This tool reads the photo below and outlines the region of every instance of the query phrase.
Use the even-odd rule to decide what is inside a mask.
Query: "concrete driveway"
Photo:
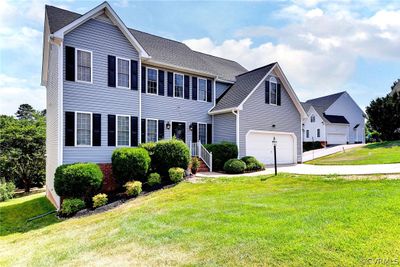
[[[348,150],[357,147],[365,146],[365,144],[349,144],[347,145],[339,145],[331,147],[323,148],[305,152],[303,154],[303,162],[306,162],[314,159],[333,154],[339,152]]]

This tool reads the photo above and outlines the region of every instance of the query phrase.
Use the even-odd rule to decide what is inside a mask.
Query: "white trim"
[[[213,108],[211,108],[208,112],[209,115],[216,115],[220,114],[229,113],[240,110],[242,109],[236,108],[228,108],[220,110],[214,111],[209,111]]]
[[[58,52],[58,58],[57,62],[58,66],[58,107],[58,151],[58,165],[63,165],[64,137],[64,121],[63,94],[63,90],[64,78],[63,80],[64,73],[63,71],[64,63],[63,59],[64,55],[64,49],[63,42],[60,42],[59,46],[58,47],[59,51]],[[60,201],[59,198],[58,201]]]
[[[152,118],[147,118],[145,119],[146,121],[145,136],[146,144],[148,141],[149,143],[147,134],[148,132],[148,122],[149,120],[154,121],[156,121],[156,141],[154,142],[158,142],[158,133],[159,135],[158,122],[160,120]]]
[[[236,117],[236,143],[238,151],[238,159],[240,156],[240,137],[239,128],[240,124],[238,123],[240,123],[239,114],[239,110],[236,110],[236,114],[234,110],[232,110],[232,112]]]
[[[202,102],[207,102],[207,90],[208,92],[207,88],[208,90],[207,85],[208,87],[207,83],[207,79],[203,78],[197,77],[197,101]],[[200,85],[200,80],[204,80],[205,82],[205,96],[206,100],[201,100],[199,99]]]
[[[170,132],[170,138],[172,139],[173,137],[172,132],[173,126],[173,122],[182,123],[186,124],[185,125],[185,144],[188,140],[187,135],[187,123],[188,122],[184,121],[171,120],[170,123],[171,121]]]
[[[76,111],[75,110],[74,123],[74,146],[77,147],[92,147],[93,145],[93,114],[92,112]],[[89,114],[90,116],[90,145],[78,145],[77,142],[77,117],[78,113],[83,114]]]
[[[116,114],[115,128],[116,142],[116,147],[130,147],[131,145],[131,117],[130,115],[126,115]],[[128,117],[129,132],[128,135],[128,145],[118,145],[118,117]]]
[[[279,105],[278,104],[278,83],[277,79],[273,76],[271,76],[269,80],[269,104],[275,106]],[[273,103],[272,102],[272,84],[275,84],[275,104]],[[275,81],[272,81],[273,80]]]
[[[146,94],[153,95],[158,95],[158,84],[159,74],[159,70],[157,68],[147,67],[147,66],[145,67],[146,71]],[[156,93],[150,93],[149,91],[148,80],[149,74],[148,76],[148,71],[149,69],[157,71],[156,72]]]
[[[138,80],[138,92],[139,102],[138,109],[139,107],[138,114],[138,145],[141,144],[142,129],[141,125],[142,113],[142,78],[141,69],[142,67],[141,60],[138,60],[138,77],[140,77]]]
[[[89,50],[79,48],[75,47],[75,66],[75,82],[91,84],[93,84],[93,52]],[[78,79],[78,51],[90,53],[91,61],[91,67],[90,65],[91,73],[91,79],[89,83],[89,81],[79,80]]]
[[[207,131],[208,131],[207,127],[207,123],[199,122],[197,122],[197,140],[200,140],[200,124],[203,125],[205,125],[205,136],[206,142],[205,142],[201,144],[206,144],[207,142]],[[193,133],[192,134],[193,136]]]
[[[131,60],[126,58],[116,56],[116,88],[127,89],[131,89]],[[118,80],[119,72],[119,65],[118,61],[121,60],[128,61],[128,87],[123,86],[119,86],[118,84],[119,78]]]
[[[185,99],[185,78],[184,80],[185,75],[181,73],[173,72],[173,98],[181,99]],[[182,97],[177,97],[175,93],[175,75],[181,75],[182,77],[183,84],[182,89]]]

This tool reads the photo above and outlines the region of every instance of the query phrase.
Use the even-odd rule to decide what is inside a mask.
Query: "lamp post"
[[[277,164],[276,151],[277,141],[275,137],[274,137],[272,141],[272,142],[274,149],[274,163],[275,173],[275,177],[277,174]]]

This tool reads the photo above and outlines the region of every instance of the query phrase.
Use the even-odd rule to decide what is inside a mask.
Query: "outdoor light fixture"
[[[275,173],[275,177],[277,174],[277,164],[276,151],[277,141],[274,135],[272,142],[274,149],[274,163]]]
[[[169,130],[171,126],[169,121],[168,123],[167,121],[166,128]]]
[[[193,129],[193,124],[192,122],[189,126],[189,130],[192,131]]]

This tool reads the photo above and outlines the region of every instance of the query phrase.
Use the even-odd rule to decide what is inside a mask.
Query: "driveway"
[[[303,162],[306,162],[314,159],[333,154],[338,152],[343,151],[357,147],[365,146],[365,144],[350,144],[348,145],[339,145],[331,147],[323,148],[305,152],[303,154]]]

